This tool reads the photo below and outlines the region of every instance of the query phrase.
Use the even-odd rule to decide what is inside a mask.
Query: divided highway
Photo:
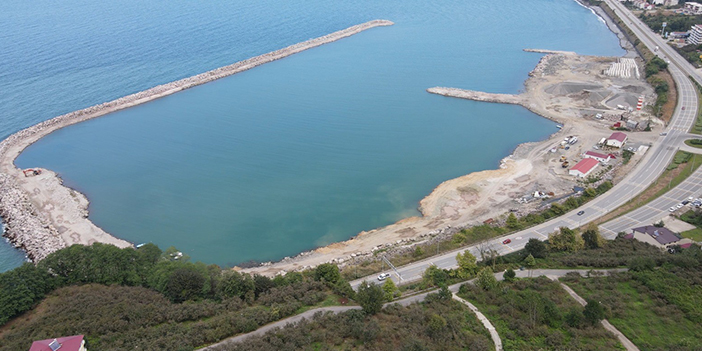
[[[694,123],[698,109],[698,100],[696,91],[688,76],[692,76],[702,85],[702,80],[693,67],[627,10],[618,1],[605,0],[640,39],[653,52],[657,50],[660,57],[670,62],[668,69],[677,85],[678,101],[671,123],[666,130],[667,135],[659,137],[633,171],[609,191],[577,209],[555,219],[519,232],[491,240],[481,245],[482,250],[494,250],[500,255],[506,254],[522,249],[531,237],[540,240],[546,240],[549,234],[561,227],[577,228],[597,219],[626,203],[653,183],[663,172],[685,140],[691,137],[687,132]],[[662,213],[675,203],[689,196],[697,196],[701,194],[693,194],[702,182],[702,167],[695,174],[664,197],[651,203],[636,211],[601,225],[603,235],[608,238],[614,238],[618,232],[649,222],[651,218],[659,220]],[[420,280],[423,272],[432,264],[444,269],[457,267],[455,257],[458,252],[467,251],[480,258],[480,249],[477,244],[397,268],[397,272],[393,271],[386,271],[396,283]],[[350,282],[355,289],[362,281],[377,282],[376,276],[369,276]],[[511,239],[511,243],[504,245],[502,240]],[[578,211],[584,211],[583,215],[577,215]]]

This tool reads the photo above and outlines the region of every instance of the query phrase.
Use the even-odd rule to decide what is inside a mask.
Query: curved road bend
[[[677,85],[678,102],[670,124],[666,130],[667,135],[661,136],[649,149],[644,157],[629,175],[607,192],[577,209],[555,219],[519,232],[491,240],[481,244],[483,250],[492,249],[501,255],[522,249],[531,237],[542,241],[547,239],[549,234],[561,227],[576,228],[595,220],[624,204],[652,184],[663,172],[685,140],[691,136],[687,132],[693,125],[697,115],[698,100],[695,88],[688,78],[690,74],[697,80],[702,81],[691,66],[674,51],[661,43],[663,39],[658,38],[633,15],[627,21],[626,16],[630,11],[618,9],[614,12],[621,17],[624,13],[624,22],[631,22],[630,26],[643,43],[653,52],[656,46],[660,47],[659,54],[665,59],[670,60],[669,70]],[[456,268],[457,264],[455,258],[457,252],[470,251],[475,257],[480,257],[478,244],[443,254],[397,268],[397,272],[385,271],[392,274],[391,279],[398,283],[420,280],[423,272],[432,264],[443,269]],[[611,229],[625,227],[624,222],[608,226],[609,222],[604,225],[603,234],[608,238],[613,238],[617,232]],[[355,289],[364,279],[375,283],[374,276],[369,276],[350,282]],[[605,0],[616,9],[622,6],[616,1]],[[503,246],[502,241],[507,238],[511,239],[511,243]],[[577,211],[585,211],[584,215],[578,216]]]
[[[265,325],[254,331],[232,337],[198,350],[203,351],[212,350],[216,347],[231,343],[240,342],[251,336],[262,335],[271,330],[284,327],[290,324],[298,322],[303,319],[308,319],[318,312],[330,312],[337,313],[353,309],[360,309],[360,306],[332,306],[313,309],[297,315],[293,316]],[[627,269],[581,270],[547,269],[535,269],[530,272],[526,271],[516,271],[516,276],[522,278],[530,276],[534,277],[545,276],[553,280],[563,277],[570,272],[577,272],[583,276],[587,276],[588,272],[595,272],[607,275],[612,272],[623,272]],[[429,293],[435,293],[435,291],[431,291],[384,304],[387,306],[393,304],[399,304],[403,306],[407,306],[413,303],[423,301]],[[455,295],[458,291],[461,285],[468,283],[473,284],[475,279],[469,281],[459,283],[449,286],[449,290]],[[501,345],[501,341],[496,333],[492,333],[494,345]],[[499,280],[503,280],[503,272],[495,273],[495,277]],[[483,316],[489,325],[490,322]],[[496,341],[493,336],[497,336]],[[479,319],[484,323],[483,319]]]

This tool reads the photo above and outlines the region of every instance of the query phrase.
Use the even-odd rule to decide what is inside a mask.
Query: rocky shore
[[[36,262],[42,259],[52,252],[75,243],[89,244],[93,242],[105,242],[124,247],[130,244],[106,233],[87,219],[87,199],[82,194],[62,186],[60,180],[51,172],[49,176],[57,179],[25,177],[21,170],[15,167],[14,161],[25,148],[47,135],[64,127],[157,99],[186,89],[239,73],[270,62],[316,47],[345,38],[375,27],[393,25],[393,22],[385,20],[373,20],[320,37],[315,38],[190,77],[155,87],[114,100],[56,117],[20,131],[0,142],[0,215],[6,227],[3,236],[7,237],[13,245],[26,251],[29,258]]]
[[[29,199],[26,193],[19,186],[13,176],[1,173],[0,175],[0,212],[5,224],[5,232],[2,234],[7,236],[15,246],[26,251],[29,258],[34,261],[41,260],[51,253],[62,248],[66,247],[66,243],[60,238],[56,229],[49,225],[47,220],[37,209]]]

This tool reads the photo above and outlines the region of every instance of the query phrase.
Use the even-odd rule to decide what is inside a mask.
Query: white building
[[[620,148],[625,144],[628,138],[627,135],[621,132],[614,132],[607,140],[605,145]]]
[[[605,163],[609,161],[611,157],[608,155],[603,154],[592,151],[587,151],[583,156],[586,158],[591,158],[596,160],[599,162]]]
[[[569,171],[569,175],[575,176],[583,178],[588,176],[595,169],[599,163],[598,161],[592,158],[585,158],[579,162],[573,167]]]
[[[677,0],[654,0],[651,2],[655,5],[664,6],[674,6],[678,5],[679,1]]]
[[[699,25],[693,25],[690,30],[689,35],[687,39],[688,44],[698,45],[702,43],[702,25],[697,24]]]
[[[686,2],[684,6],[684,9],[688,11],[689,13],[694,14],[702,14],[702,4],[695,2]]]

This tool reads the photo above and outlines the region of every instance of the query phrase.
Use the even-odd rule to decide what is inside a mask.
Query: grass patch
[[[700,228],[696,228],[691,230],[690,230],[680,233],[683,237],[691,239],[698,242],[702,241],[702,229]]]
[[[601,302],[606,307],[608,320],[642,350],[696,350],[702,339],[702,332],[696,323],[688,319],[683,311],[677,306],[666,301],[659,292],[651,289],[635,278],[633,273],[622,273],[607,277],[589,278],[570,277],[562,279],[583,298],[591,298]]]
[[[569,321],[568,314],[582,314],[583,308],[562,289],[559,283],[544,277],[529,279],[521,279],[511,283],[501,282],[499,286],[489,291],[467,283],[461,287],[459,295],[477,306],[494,325],[503,342],[504,350],[602,350],[621,349],[621,346],[614,336],[605,330],[600,324],[576,323]]]
[[[693,134],[702,134],[702,86],[699,85],[699,83],[690,77],[690,79],[696,87],[697,96],[698,100],[698,114],[695,123],[692,127],[689,132]]]
[[[687,139],[689,140],[685,140],[685,144],[692,147],[698,148],[702,148],[702,139]]]

